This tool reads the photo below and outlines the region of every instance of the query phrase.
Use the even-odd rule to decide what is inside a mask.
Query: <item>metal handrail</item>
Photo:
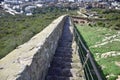
[[[75,38],[78,48],[79,51],[78,52],[81,57],[83,68],[86,75],[86,80],[102,80],[101,74],[100,73],[97,68],[95,63],[93,57],[92,57],[90,52],[89,49],[88,50],[81,39],[79,32],[76,27],[75,24],[73,28],[74,30],[74,34]],[[92,73],[91,68],[91,67],[92,66],[93,71],[94,69],[95,74]],[[80,48],[83,48],[81,49],[82,51],[81,53]],[[91,66],[90,65],[88,64],[91,64]]]

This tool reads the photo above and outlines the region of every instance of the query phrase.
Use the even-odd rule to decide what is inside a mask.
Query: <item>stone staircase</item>
[[[75,42],[73,41],[73,37],[72,32],[73,32],[71,28],[69,19],[68,19],[65,24],[64,27],[62,35],[59,41],[58,46],[56,50],[56,52],[50,65],[50,67],[48,71],[48,73],[46,77],[46,80],[84,80],[83,77],[83,70],[80,69],[82,69],[82,65],[81,65],[79,57],[77,53],[75,53]]]

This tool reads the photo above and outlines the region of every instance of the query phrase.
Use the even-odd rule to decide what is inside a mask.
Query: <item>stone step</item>
[[[68,50],[56,49],[56,53],[59,53],[57,52],[62,53],[72,53],[73,50],[71,49],[72,50]]]
[[[54,75],[68,77],[82,77],[82,71],[80,69],[72,68],[71,69],[67,68],[62,69],[58,67],[54,68],[56,67],[52,68],[50,68],[48,72],[48,75]]]
[[[62,58],[68,57],[72,59],[73,60],[80,60],[79,54],[77,54],[74,52],[75,53],[70,52],[66,53],[68,52],[59,52],[59,51],[55,53],[54,57],[64,57]]]
[[[61,39],[62,39],[66,40],[64,39],[71,40],[72,40],[73,36],[72,38],[72,34],[70,37],[70,34],[66,33],[67,34],[62,35]]]
[[[72,42],[72,38],[67,36],[64,36],[60,39],[62,42],[65,41]],[[67,37],[67,38],[66,39],[66,37]],[[62,40],[63,40],[64,41],[62,41]]]
[[[67,42],[67,39],[66,41],[60,42],[58,43],[59,47],[71,47],[72,42],[71,44],[71,42]]]
[[[65,36],[60,39],[62,40],[63,39],[67,41],[70,42],[72,42],[72,38],[67,36]],[[69,37],[67,38],[65,39],[65,37]]]
[[[58,55],[56,54],[63,55],[68,55],[66,54],[70,55],[68,54],[72,55],[73,54],[72,51],[66,51],[56,50],[55,54]]]
[[[73,49],[69,47],[57,47],[57,50],[68,51],[73,51]]]
[[[51,67],[55,67],[66,68],[81,68],[81,66],[82,68],[81,63],[77,63],[65,62],[59,62],[55,61],[54,63],[54,60],[51,64]]]
[[[75,68],[79,69],[82,68],[82,64],[80,63],[70,63],[68,62],[64,64],[64,68]]]
[[[54,56],[53,61],[60,61],[63,62],[61,61],[68,62],[72,62],[72,58],[66,57],[55,57]]]
[[[66,68],[64,69],[63,69],[61,73],[63,73],[60,75],[70,77],[82,77],[82,73],[81,75],[82,71],[79,69],[74,68],[68,69],[70,68]]]
[[[83,80],[83,78],[81,77],[69,77],[57,76],[48,76],[47,75],[46,80]]]
[[[62,61],[67,62],[74,62],[75,63],[80,62],[79,58],[69,57],[63,56],[65,57],[61,57],[57,56],[59,57],[55,57],[54,56],[53,61],[62,62]]]
[[[64,50],[68,49],[66,50],[72,50],[72,48],[66,47],[64,47],[58,46],[57,49],[66,49]]]
[[[55,53],[54,57],[67,57],[72,58],[72,56],[73,58],[72,53]]]
[[[57,68],[50,67],[48,71],[48,74],[46,75],[55,75],[60,76],[61,74],[61,68],[59,67],[55,67]]]

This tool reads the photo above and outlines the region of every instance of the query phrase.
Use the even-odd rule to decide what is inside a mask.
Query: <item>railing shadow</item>
[[[105,76],[100,66],[95,60],[93,55],[92,55],[90,50],[88,46],[86,41],[84,39],[80,32],[80,30],[79,32],[75,25],[74,23],[74,31],[75,39],[77,43],[78,47],[79,56],[83,65],[85,74],[86,80],[106,80]],[[88,61],[87,59],[88,57]],[[96,65],[93,65],[94,64]]]

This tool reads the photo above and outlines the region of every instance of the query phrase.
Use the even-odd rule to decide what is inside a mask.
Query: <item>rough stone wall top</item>
[[[46,68],[43,69],[47,69],[48,66],[50,62],[50,59],[51,59],[57,45],[57,42],[61,34],[62,30],[62,26],[64,25],[65,15],[64,15],[55,20],[48,26],[42,31],[33,37],[27,42],[22,45],[18,46],[16,49],[11,52],[5,57],[0,60],[0,80],[33,80],[37,80],[41,78],[41,74],[42,75],[46,73],[40,73],[42,72],[40,68],[42,68],[40,67],[41,61],[45,60],[44,59],[44,56],[51,56],[49,59],[46,57],[46,61],[42,64],[48,63],[45,65],[43,65],[41,66]],[[32,61],[34,61],[34,57],[36,59],[35,60],[39,61],[39,63],[35,62]],[[32,71],[26,70],[28,66],[31,70]],[[21,78],[21,75],[25,77],[30,77],[28,78]],[[55,31],[59,33],[56,36]],[[33,69],[33,66],[35,67],[35,64],[37,68]],[[49,45],[50,47],[47,48],[46,45],[46,43],[48,47]],[[35,76],[31,77],[32,73],[33,75]],[[38,68],[39,71],[36,70]],[[34,78],[32,77],[36,77],[37,78]],[[48,45],[50,43],[52,44]],[[36,54],[38,56],[36,57]],[[42,55],[43,57],[43,58],[41,57]],[[38,65],[39,67],[39,68],[37,67]],[[35,69],[36,72],[34,72]],[[52,47],[53,48],[49,48],[51,47]],[[45,53],[47,52],[48,54]],[[30,74],[31,72],[31,75],[28,74]],[[54,45],[52,46],[50,45]],[[36,58],[37,58],[38,58],[37,60]],[[34,65],[32,65],[33,63]],[[54,37],[56,38],[53,38]],[[25,74],[22,74],[23,73]],[[37,73],[37,76],[36,75]],[[20,79],[19,78],[20,76]]]

